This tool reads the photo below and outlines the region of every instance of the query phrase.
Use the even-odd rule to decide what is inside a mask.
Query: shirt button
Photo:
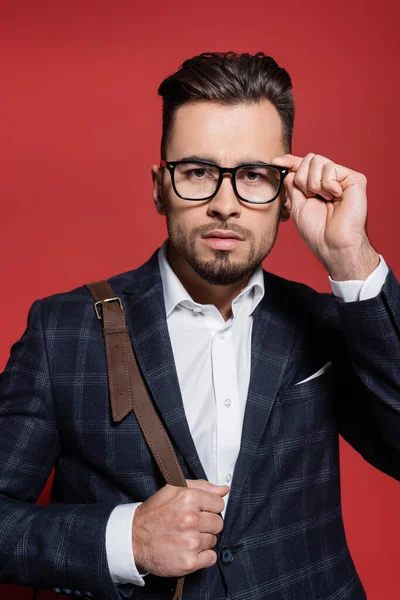
[[[229,408],[231,406],[232,402],[230,399],[226,399],[224,402],[224,405]]]
[[[225,477],[225,481],[228,483],[230,483],[232,479],[232,476],[229,472]]]
[[[199,307],[194,307],[193,310],[193,314],[200,314],[202,311],[203,310]]]
[[[226,333],[223,332],[219,333],[219,336],[222,341],[225,337],[225,334]]]
[[[222,549],[220,554],[221,560],[224,565],[227,565],[231,563],[234,559],[234,554],[230,548],[226,547]]]

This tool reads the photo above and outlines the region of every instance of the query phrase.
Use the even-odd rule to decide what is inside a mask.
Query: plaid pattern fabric
[[[265,297],[254,313],[251,378],[239,457],[235,469],[223,532],[218,537],[218,564],[186,578],[184,600],[226,600],[228,592],[232,600],[365,600],[366,596],[347,547],[341,513],[338,434],[342,434],[371,464],[400,480],[400,295],[398,282],[390,271],[380,296],[360,303],[346,304],[299,284],[265,273]],[[38,301],[30,309],[27,331],[12,348],[11,356],[0,381],[0,581],[53,589],[58,592],[110,600],[124,598],[170,600],[177,580],[147,576],[144,588],[113,585],[108,569],[105,550],[105,529],[110,512],[120,503],[144,500],[164,485],[132,412],[118,424],[112,422],[109,403],[104,341],[89,292],[84,287]],[[156,253],[144,266],[108,280],[123,301],[137,359],[159,412],[171,436],[186,477],[205,478],[185,417],[167,326]],[[55,470],[51,504],[43,508],[34,504],[54,466]],[[294,385],[320,369],[329,359],[333,365],[323,375],[301,384]]]

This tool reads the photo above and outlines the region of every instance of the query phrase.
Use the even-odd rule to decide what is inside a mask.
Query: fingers
[[[199,543],[199,549],[198,547],[199,552],[206,550],[211,549],[215,546],[217,542],[217,536],[209,533],[202,533],[200,534]]]
[[[210,533],[216,535],[222,531],[223,527],[223,519],[219,515],[211,513],[205,512],[204,511],[199,514],[198,523],[198,528],[201,533]]]
[[[222,497],[228,494],[230,490],[229,486],[225,485],[215,485],[205,480],[186,480],[188,488],[197,489],[210,493],[216,494]]]
[[[294,184],[299,188],[306,197],[310,197],[314,196],[318,192],[314,192],[308,189],[308,183],[310,171],[310,165],[315,155],[309,153],[302,161],[295,174],[294,180]],[[318,173],[313,173],[312,179],[317,182]],[[317,171],[317,166],[315,162],[313,171]]]
[[[296,172],[300,166],[303,159],[304,158],[298,157],[290,154],[286,154],[275,158],[269,164],[285,167],[292,171]]]
[[[289,213],[293,216],[299,206],[306,201],[303,194],[299,188],[294,185],[294,180],[296,175],[294,172],[290,172],[285,179],[284,183],[287,195],[287,199],[286,203],[288,207]]]
[[[227,494],[229,490],[228,486],[216,486],[203,480],[196,481],[188,480],[188,487],[174,487],[176,501],[182,510],[191,510],[196,512],[203,511],[217,514],[223,511],[225,504],[223,496]]]
[[[272,163],[289,168],[291,172],[285,179],[285,185],[289,195],[292,191],[294,186],[299,189],[306,198],[319,197],[327,201],[331,201],[342,196],[343,190],[341,182],[353,172],[341,166],[322,156],[309,153],[303,158],[287,155],[275,158]]]
[[[200,489],[204,491],[214,493],[219,495],[222,497],[226,495],[230,490],[229,486],[225,485],[215,485],[205,480],[186,480],[187,486],[194,489]]]
[[[206,549],[198,553],[193,551],[186,553],[182,559],[181,568],[178,576],[187,575],[196,571],[203,568],[208,568],[214,565],[217,560],[217,556],[215,551],[210,549]]]
[[[228,494],[230,490],[229,486],[225,485],[221,485],[223,486],[218,486],[215,492],[216,493],[222,497],[222,498]]]
[[[217,561],[217,555],[215,551],[211,550],[204,550],[198,554],[197,561],[197,569],[193,569],[195,570],[203,568],[208,568],[214,565]]]
[[[217,536],[207,533],[199,533],[201,534],[187,538],[185,543],[186,551],[184,557],[184,565],[186,568],[186,574],[196,571],[199,569],[209,567],[215,564],[217,557],[216,552],[211,549],[217,544]]]
[[[322,169],[321,180],[322,188],[328,192],[332,192],[331,193],[333,197],[340,197],[342,193],[342,188],[338,181],[338,174],[337,169],[335,165],[332,161],[329,161],[324,164]]]
[[[223,521],[219,514],[224,508],[224,496],[230,490],[225,486],[216,486],[206,481],[190,481],[187,487],[166,485],[141,504],[136,511],[132,526],[132,543],[135,548],[135,560],[143,570],[162,577],[179,576],[212,566],[216,561],[216,555],[212,548],[217,544],[217,535],[223,530]]]
[[[195,558],[196,567],[193,571],[200,569],[212,567],[217,561],[217,554],[212,548],[216,545],[217,541],[216,536],[202,533],[200,537],[200,543],[199,552]]]
[[[207,534],[201,534],[198,546],[194,551],[198,550],[197,554],[186,555],[189,562],[188,566],[190,570],[188,572],[193,572],[202,568],[208,568],[216,563],[217,559],[217,554],[212,548],[216,545],[217,541],[217,537]]]
[[[218,514],[222,512],[224,508],[225,504],[224,500],[218,495],[214,493],[206,492],[199,490],[198,491],[197,506],[200,511],[210,512],[211,513]]]

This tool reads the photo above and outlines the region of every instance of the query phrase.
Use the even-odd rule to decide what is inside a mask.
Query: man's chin
[[[214,259],[202,261],[198,260],[191,260],[189,264],[197,274],[202,279],[210,285],[227,286],[235,284],[249,277],[254,271],[257,266],[250,265],[239,261],[231,261],[229,256],[225,256],[218,264],[218,260]]]
[[[207,262],[211,260],[215,261],[219,261],[223,264],[231,263],[232,264],[237,264],[246,263],[249,257],[245,255],[249,253],[243,252],[244,248],[239,246],[240,247],[226,249],[216,248],[209,246],[202,245],[199,250],[200,250],[197,254],[198,260],[202,262]]]

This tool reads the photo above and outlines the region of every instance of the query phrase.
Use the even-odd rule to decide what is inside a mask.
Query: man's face
[[[268,254],[274,245],[280,220],[286,220],[287,212],[284,206],[285,191],[271,204],[258,205],[242,202],[236,197],[231,184],[231,175],[225,175],[221,186],[216,196],[209,201],[188,201],[180,198],[174,193],[169,172],[154,165],[152,169],[154,185],[154,196],[158,213],[166,215],[171,252],[208,283],[216,285],[230,285],[248,277]],[[166,160],[176,161],[195,156],[224,167],[234,167],[241,164],[257,162],[270,162],[275,157],[285,153],[282,138],[282,123],[274,106],[268,101],[250,105],[242,104],[231,106],[208,101],[196,101],[184,105],[177,110],[171,134],[168,141]],[[209,239],[210,232],[233,232],[241,238],[233,243]]]

